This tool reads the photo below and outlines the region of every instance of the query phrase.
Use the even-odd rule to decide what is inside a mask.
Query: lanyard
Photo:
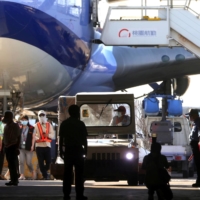
[[[4,129],[4,127],[2,123],[0,126],[0,135],[3,135]]]
[[[27,129],[29,127],[24,127],[26,128],[22,128],[23,142],[27,141],[26,140],[26,137],[27,133],[26,135]]]

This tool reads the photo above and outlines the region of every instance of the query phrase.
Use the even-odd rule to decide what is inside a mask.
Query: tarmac
[[[62,181],[58,180],[48,180],[44,181],[38,180],[24,180],[20,181],[18,186],[5,186],[6,181],[0,181],[0,200],[26,200],[24,199],[33,200],[63,200],[62,187]],[[85,181],[85,196],[87,196],[89,200],[147,200],[148,196],[147,194],[147,190],[145,186],[128,186],[126,181],[112,182],[103,182]],[[194,188],[190,185],[195,182],[194,178],[191,179],[173,178],[170,183],[174,196],[174,200],[200,200],[200,188]],[[74,186],[73,185],[71,195],[71,200],[75,200],[76,199]],[[155,200],[158,198],[155,196]]]

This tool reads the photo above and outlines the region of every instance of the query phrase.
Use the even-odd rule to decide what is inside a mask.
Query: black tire
[[[143,174],[139,175],[139,180],[138,181],[139,185],[144,185],[145,176],[146,175]]]
[[[189,176],[189,174],[187,170],[183,170],[182,172],[183,178],[188,178]]]
[[[75,185],[75,173],[73,171],[71,183],[73,185]]]
[[[138,174],[133,174],[129,176],[127,180],[128,185],[131,186],[137,186],[138,184]]]
[[[189,170],[189,177],[194,177],[194,170]]]

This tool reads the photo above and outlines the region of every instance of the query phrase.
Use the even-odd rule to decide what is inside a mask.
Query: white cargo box
[[[186,148],[182,146],[177,146],[167,145],[163,145],[162,147],[161,154],[165,155],[166,156],[168,161],[173,161],[171,160],[177,161],[181,161],[186,160]]]
[[[146,45],[144,46],[153,45],[168,45],[169,41],[168,36],[170,35],[169,16],[169,7],[139,7],[117,6],[115,7],[109,7],[105,23],[103,29],[101,37],[101,41],[106,45]],[[156,18],[150,18],[147,16],[143,16],[139,19],[131,17],[140,12],[140,14],[142,9],[154,10],[158,10],[165,13],[164,18],[154,17]],[[130,18],[123,16],[128,14],[126,13],[130,13]]]

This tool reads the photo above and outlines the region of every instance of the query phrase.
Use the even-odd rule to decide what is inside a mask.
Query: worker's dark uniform
[[[167,169],[169,168],[169,164],[167,160],[166,156],[159,154],[160,155],[156,155],[152,153],[151,153],[144,157],[144,158],[142,166],[142,169],[146,170],[145,183],[145,184],[148,189],[149,198],[147,199],[152,200],[153,198],[154,193],[156,190],[157,195],[159,200],[161,200],[165,198],[167,200],[171,200],[173,197],[173,195],[168,184],[164,181],[158,172],[159,169],[163,168]]]
[[[197,176],[196,183],[199,183],[200,185],[200,152],[198,144],[199,142],[199,137],[200,137],[199,133],[200,129],[199,131],[200,125],[200,118],[196,118],[198,119],[195,119],[192,125],[192,129],[190,135],[189,134],[190,144],[191,148],[193,153],[195,165],[196,165]]]
[[[63,189],[64,197],[68,198],[71,192],[71,186],[73,174],[73,165],[75,168],[75,182],[76,198],[81,197],[83,196],[84,188],[84,181],[83,177],[84,167],[84,157],[87,153],[87,132],[85,124],[83,122],[76,118],[71,117],[61,123],[59,134],[60,136],[60,141],[62,141],[62,139],[65,146],[64,161],[64,172],[63,185]]]

